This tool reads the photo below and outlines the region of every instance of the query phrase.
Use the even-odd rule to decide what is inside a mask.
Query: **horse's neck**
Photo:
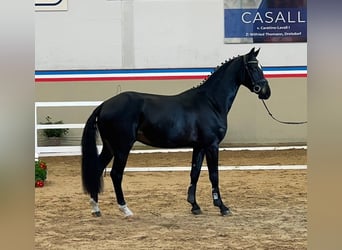
[[[240,84],[238,84],[238,79],[240,72],[240,67],[237,66],[239,62],[236,58],[233,62],[228,62],[229,64],[225,70],[221,72],[217,72],[217,76],[213,75],[216,73],[215,71],[212,76],[208,78],[203,87],[204,87],[207,93],[209,100],[213,103],[220,113],[227,114],[229,111],[237,94]]]

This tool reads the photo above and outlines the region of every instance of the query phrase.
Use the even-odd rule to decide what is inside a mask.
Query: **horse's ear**
[[[259,55],[260,48],[254,52],[254,56],[257,57],[258,53]],[[254,48],[253,47],[253,49],[254,49]]]
[[[251,55],[255,53],[255,48],[253,47],[248,54]]]
[[[253,47],[248,54],[250,56],[257,57],[258,54],[260,50],[260,48],[257,50],[255,50],[255,47]]]

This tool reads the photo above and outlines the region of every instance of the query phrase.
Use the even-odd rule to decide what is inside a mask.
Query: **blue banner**
[[[249,42],[307,42],[307,13],[306,8],[261,8],[257,9],[224,9],[225,27],[224,33],[226,42],[232,41]]]

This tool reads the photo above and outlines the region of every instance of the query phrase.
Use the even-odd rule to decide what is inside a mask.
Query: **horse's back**
[[[121,116],[126,114],[121,112],[124,110],[129,111],[133,111],[135,107],[139,106],[143,101],[143,98],[140,93],[134,92],[124,92],[110,98],[103,102],[103,106],[101,111],[101,115],[103,118],[107,117],[111,117],[111,118],[116,115],[120,115]]]

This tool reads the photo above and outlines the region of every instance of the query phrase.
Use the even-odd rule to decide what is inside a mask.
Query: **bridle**
[[[261,88],[261,83],[265,83],[267,81],[264,79],[262,79],[255,81],[250,72],[248,66],[248,64],[258,64],[258,61],[254,60],[247,61],[246,55],[244,55],[243,58],[244,66],[246,71],[249,76],[253,86],[252,91],[257,94],[261,91],[262,87]],[[300,121],[296,122],[292,121],[282,121],[274,117],[273,115],[270,111],[265,102],[263,99],[261,99],[264,106],[271,118],[280,123],[284,124],[297,125],[301,124],[305,124],[308,122],[306,121]]]
[[[243,58],[244,66],[247,73],[252,83],[252,92],[257,93],[258,95],[262,88],[261,86],[267,81],[264,79],[255,80],[249,70],[248,64],[258,64],[258,62],[257,60],[253,60],[247,61],[246,55],[244,55]]]

